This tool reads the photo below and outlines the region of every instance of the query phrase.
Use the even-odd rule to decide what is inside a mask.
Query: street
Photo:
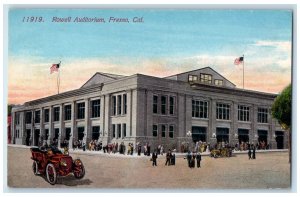
[[[252,189],[284,188],[290,188],[290,165],[288,162],[288,152],[279,152],[257,153],[255,160],[249,160],[247,154],[239,154],[229,158],[213,158],[206,156],[202,156],[201,168],[188,168],[186,159],[177,157],[175,166],[165,166],[165,155],[158,157],[158,167],[153,167],[149,157],[143,156],[139,157],[135,156],[123,156],[104,154],[90,154],[71,152],[70,154],[73,158],[79,158],[83,161],[86,171],[85,177],[80,180],[76,180],[73,175],[58,178],[57,184],[53,186],[49,184],[43,176],[34,176],[32,169],[32,165],[31,154],[29,148],[23,148],[8,146],[8,162],[7,173],[8,187],[21,188],[89,188],[110,189],[114,188],[149,189],[153,188],[158,189]]]

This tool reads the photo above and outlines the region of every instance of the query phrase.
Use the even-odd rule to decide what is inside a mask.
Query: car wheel
[[[85,173],[85,169],[83,165],[81,165],[81,166],[78,170],[77,168],[75,173],[74,171],[74,175],[76,179],[80,179],[84,177]]]
[[[38,166],[37,161],[33,161],[32,168],[34,175],[38,175],[39,174],[38,170]]]
[[[57,179],[57,175],[56,170],[53,164],[49,163],[48,165],[47,163],[46,170],[46,177],[48,182],[52,185],[54,185],[56,183]]]

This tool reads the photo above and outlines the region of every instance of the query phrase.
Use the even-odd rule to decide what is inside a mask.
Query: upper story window
[[[166,125],[161,125],[161,137],[166,137]]]
[[[157,114],[158,112],[158,96],[154,95],[153,98],[153,113]]]
[[[256,120],[260,123],[268,123],[268,108],[258,108],[258,120]]]
[[[113,113],[113,115],[116,115],[116,96],[113,96],[112,99]]]
[[[122,111],[122,104],[121,106],[122,101],[122,97],[123,96],[119,95],[117,97],[117,114],[120,115]]]
[[[40,110],[36,111],[35,112],[35,123],[40,123]]]
[[[26,124],[30,124],[31,122],[32,116],[32,112],[26,112],[25,115],[25,122]]]
[[[212,82],[212,75],[208,74],[200,73],[200,82],[211,84]]]
[[[91,101],[92,114],[92,118],[100,117],[100,99],[96,100]]]
[[[49,109],[44,109],[44,121],[45,123],[49,122]]]
[[[85,117],[85,103],[83,102],[81,103],[77,103],[77,119],[84,119]]]
[[[59,121],[60,115],[60,107],[54,107],[54,121]]]
[[[65,105],[64,108],[64,119],[67,120],[71,120],[71,105]]]
[[[208,118],[208,103],[207,101],[193,100],[192,101],[192,117],[199,118]]]
[[[169,125],[169,138],[174,138],[174,125]]]
[[[123,114],[127,114],[127,94],[123,94]]]
[[[165,96],[161,96],[161,114],[166,114],[167,108],[167,97]]]
[[[219,86],[223,86],[223,80],[215,79],[217,80],[214,80],[215,85]]]
[[[153,125],[153,130],[152,133],[153,131],[152,135],[153,133],[153,137],[157,137],[157,132],[158,126],[157,125]]]
[[[247,122],[251,119],[249,118],[250,116],[250,107],[241,105],[239,105],[238,108],[238,120],[241,121],[247,121]]]
[[[196,75],[188,75],[188,81],[191,82],[198,81],[198,76]]]
[[[171,97],[173,96],[169,97],[169,113],[170,115],[174,115],[174,109],[175,101],[175,97]]]
[[[216,118],[222,120],[229,120],[230,118],[230,105],[228,104],[221,103],[217,103],[216,108]]]

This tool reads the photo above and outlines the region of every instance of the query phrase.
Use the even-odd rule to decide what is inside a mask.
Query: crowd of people
[[[190,168],[195,168],[195,164],[197,164],[197,168],[200,168],[201,167],[201,163],[202,157],[200,153],[201,152],[197,152],[197,154],[194,150],[194,152],[188,151],[187,156],[184,158],[187,159],[189,169]]]

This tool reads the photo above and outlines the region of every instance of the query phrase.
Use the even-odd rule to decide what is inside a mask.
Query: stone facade
[[[270,109],[276,95],[267,93],[239,89],[232,83],[211,68],[207,67],[201,69],[164,78],[161,78],[138,74],[127,76],[97,73],[79,89],[28,102],[12,109],[12,141],[16,144],[27,144],[36,145],[42,136],[48,136],[47,140],[48,144],[56,137],[59,143],[68,137],[70,149],[74,140],[80,138],[87,144],[95,137],[104,144],[117,142],[126,144],[131,143],[135,145],[139,142],[143,144],[148,143],[154,148],[161,144],[168,148],[180,150],[180,146],[184,143],[188,143],[193,146],[195,141],[199,140],[214,144],[221,140],[227,140],[231,145],[243,140],[247,140],[251,143],[256,143],[263,138],[273,148],[287,148],[287,135],[276,121],[270,117]],[[100,102],[100,116],[93,117],[93,104],[95,100]],[[267,109],[266,120],[262,121],[258,114],[260,109]],[[71,106],[71,118],[66,118],[66,106]],[[84,113],[83,118],[77,117],[80,112]],[[192,135],[187,137],[187,131],[191,131]],[[194,80],[190,80],[190,75],[194,75]],[[49,116],[45,113],[49,109]],[[220,106],[225,106],[224,111]],[[45,116],[50,117],[47,121]],[[205,77],[204,82],[201,77]],[[247,120],[238,120],[242,118]]]

